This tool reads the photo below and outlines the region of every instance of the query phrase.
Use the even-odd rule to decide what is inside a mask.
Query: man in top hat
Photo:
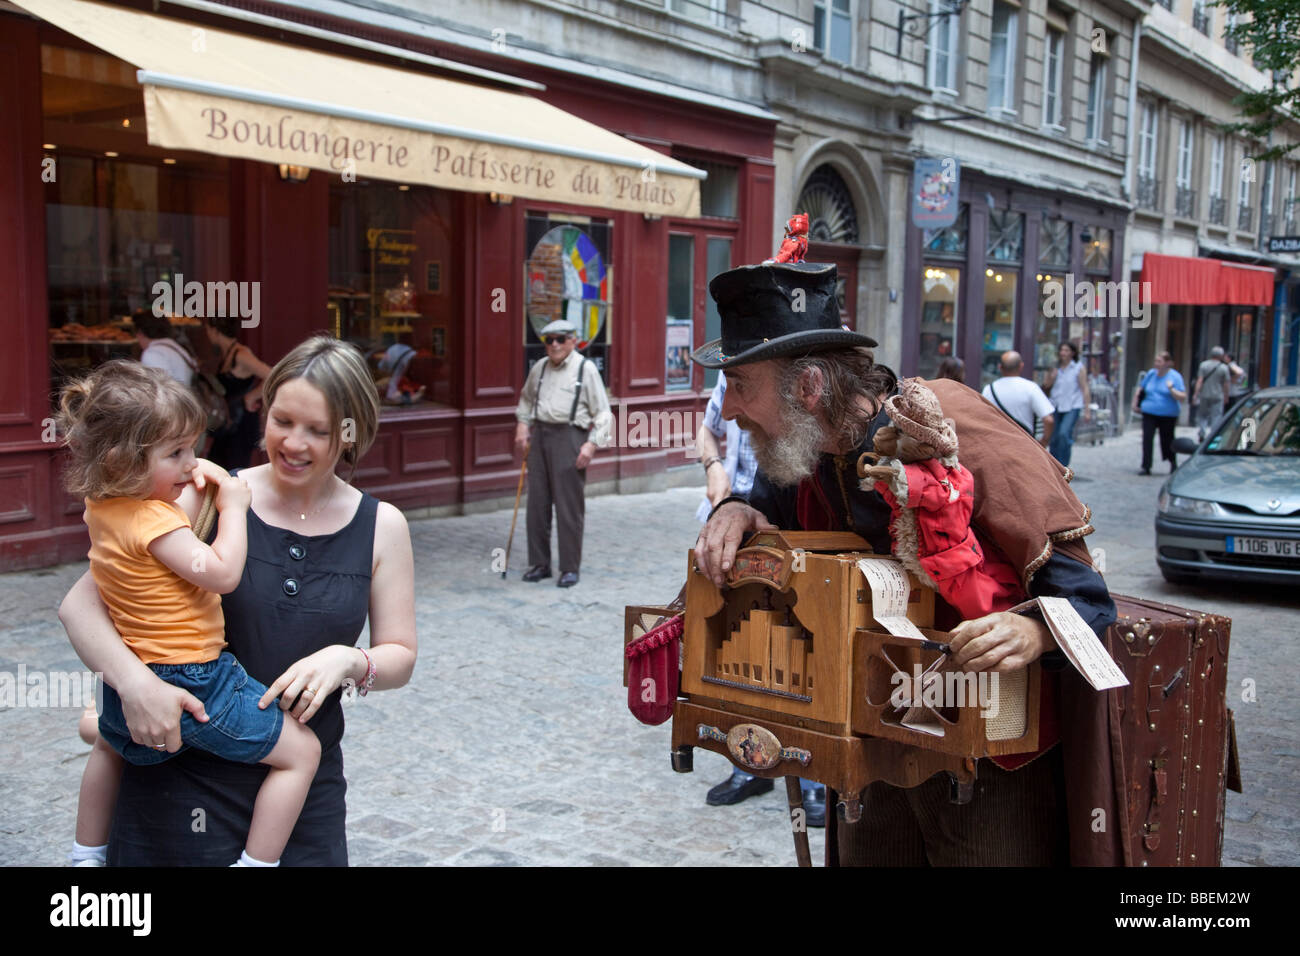
[[[882,404],[898,388],[894,372],[873,361],[873,339],[840,326],[834,265],[804,263],[745,266],[715,276],[709,287],[721,315],[722,337],[699,348],[692,358],[704,367],[724,369],[729,383],[722,415],[748,431],[759,464],[754,486],[747,497],[732,496],[716,505],[695,546],[698,567],[720,588],[745,535],[763,528],[852,531],[866,539],[877,553],[890,553],[890,507],[873,488],[861,489],[856,465],[860,454],[872,449],[872,434],[889,421]],[[954,665],[969,671],[1012,671],[1044,656],[1044,684],[1039,753],[979,761],[973,800],[954,805],[944,774],[907,791],[877,781],[864,791],[861,823],[839,827],[840,860],[877,865],[1015,865],[1064,864],[1068,856],[1092,862],[1113,862],[1119,850],[1117,823],[1105,834],[1090,833],[1094,807],[1112,807],[1110,799],[1087,786],[1087,761],[1106,759],[1073,740],[1105,716],[1105,694],[1097,694],[1069,669],[1041,618],[1004,611],[967,621],[936,620],[936,626],[950,630]],[[1063,596],[1098,634],[1115,620],[1115,607],[1081,539],[1091,531],[1090,512],[1068,489],[1062,468],[1026,433],[1007,434],[1004,418],[974,391],[948,379],[927,382],[956,428],[964,466],[973,472],[978,494],[973,521],[986,551],[994,549],[1011,564],[1029,594]],[[1074,747],[1069,764],[1062,766],[1062,739]],[[1065,724],[1059,715],[1066,711],[1089,718]]]
[[[545,326],[540,333],[548,354],[529,371],[516,411],[515,448],[528,455],[527,533],[530,565],[522,579],[532,583],[552,576],[550,544],[552,504],[558,520],[560,588],[578,584],[584,526],[586,469],[597,449],[611,444],[612,414],[602,379],[594,363],[576,352],[576,328],[570,320],[558,319]]]

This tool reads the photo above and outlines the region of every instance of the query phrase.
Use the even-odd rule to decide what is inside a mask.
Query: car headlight
[[[1227,511],[1220,506],[1217,502],[1169,494],[1168,491],[1162,491],[1159,496],[1158,505],[1159,512],[1164,514],[1201,517],[1223,517],[1228,515]]]

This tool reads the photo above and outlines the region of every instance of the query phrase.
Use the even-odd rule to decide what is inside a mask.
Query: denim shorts
[[[235,762],[258,763],[271,752],[279,738],[283,724],[283,713],[275,701],[264,710],[258,707],[259,700],[266,693],[267,687],[249,676],[232,654],[223,651],[218,659],[209,662],[188,664],[149,664],[150,669],[164,681],[189,692],[202,701],[209,720],[205,723],[197,722],[188,711],[182,712],[180,725],[182,745],[177,754],[191,746]],[[158,764],[176,755],[133,742],[124,717],[120,696],[105,683],[98,731],[106,742],[126,760],[135,765]]]

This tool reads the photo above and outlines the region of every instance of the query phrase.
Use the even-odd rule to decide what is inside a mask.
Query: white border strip
[[[639,159],[553,143],[547,143],[479,130],[308,100],[155,72],[141,69],[136,73],[139,84],[198,93],[265,105],[381,124],[393,127],[450,136],[638,169],[650,168],[665,174],[704,180],[708,173],[683,164],[666,165],[649,158]]]

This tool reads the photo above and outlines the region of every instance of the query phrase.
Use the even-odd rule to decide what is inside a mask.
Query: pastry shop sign
[[[656,167],[652,161],[627,158],[610,161],[548,152],[544,143],[536,147],[487,142],[440,133],[229,99],[218,100],[193,91],[145,86],[147,124],[150,144],[166,148],[182,148],[276,164],[303,165],[341,175],[346,179],[374,178],[476,192],[490,192],[669,216],[698,216],[699,180]]]

